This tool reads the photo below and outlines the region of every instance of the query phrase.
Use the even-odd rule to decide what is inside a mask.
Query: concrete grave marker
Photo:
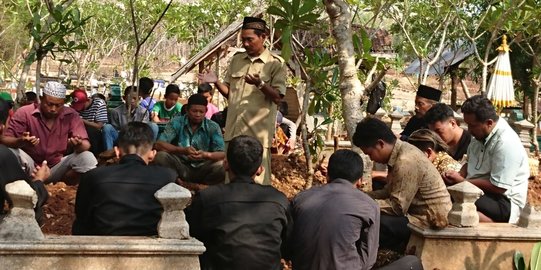
[[[6,192],[11,199],[13,204],[12,208],[8,214],[0,224],[0,240],[43,240],[44,236],[35,218],[34,208],[37,202],[37,194],[25,180],[19,180],[8,184],[5,187]]]
[[[191,192],[175,183],[170,183],[157,191],[154,196],[162,205],[164,209],[161,220],[158,224],[158,233],[160,238],[179,239],[190,239],[189,230],[189,226],[187,222],[183,211],[189,202],[191,197]]]

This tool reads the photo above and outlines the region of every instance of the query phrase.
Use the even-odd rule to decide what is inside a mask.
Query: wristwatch
[[[264,81],[260,81],[262,82],[258,85],[257,86],[258,89],[260,90],[264,87],[265,83]]]

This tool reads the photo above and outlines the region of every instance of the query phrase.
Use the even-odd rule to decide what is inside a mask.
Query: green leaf
[[[24,63],[28,65],[33,63],[36,59],[36,53],[33,49],[26,58]]]
[[[318,14],[313,13],[309,13],[309,14],[304,15],[299,18],[298,20],[306,24],[311,24],[316,23],[320,15]]]
[[[315,0],[305,0],[303,4],[300,8],[298,12],[299,15],[301,16],[307,13],[312,12],[317,5],[319,3]]]
[[[312,116],[313,115],[315,114],[315,101],[313,100],[311,100],[309,106],[308,111],[308,115]]]
[[[322,126],[325,125],[332,123],[333,119],[329,117],[325,119],[321,124]]]
[[[287,62],[290,58],[292,54],[291,41],[292,30],[291,26],[287,26],[283,31],[282,33],[281,40],[282,45],[281,54],[282,58]]]
[[[532,250],[530,262],[530,270],[540,270],[541,268],[541,258],[540,254],[541,250],[541,242],[539,242],[535,244]]]
[[[296,17],[299,15],[299,14],[300,0],[292,0],[292,12],[295,18]]]
[[[361,31],[361,38],[363,46],[363,54],[369,54],[372,47],[372,42],[365,29],[361,28],[360,33]]]
[[[514,261],[515,269],[518,270],[526,270],[526,266],[524,260],[523,254],[519,251],[515,251],[514,256]]]
[[[267,13],[278,16],[282,18],[286,18],[288,17],[287,13],[275,6],[272,6],[267,9]]]
[[[288,0],[278,0],[279,4],[283,7],[283,11],[284,10],[287,12],[292,10],[292,6],[289,2]],[[288,18],[292,18],[291,14],[288,14]]]

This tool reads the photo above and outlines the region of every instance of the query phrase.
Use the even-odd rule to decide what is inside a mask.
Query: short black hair
[[[249,136],[241,135],[234,138],[229,142],[227,152],[227,161],[229,165],[230,170],[237,176],[246,176],[250,177],[254,175],[261,164],[262,160],[263,149],[262,145],[256,138]]]
[[[442,103],[435,103],[425,114],[424,119],[427,124],[433,124],[436,122],[446,121],[450,119],[454,119],[454,112],[451,107],[446,104]]]
[[[197,93],[190,96],[186,105],[187,109],[188,109],[192,106],[190,105],[198,105],[207,106],[208,104],[208,102],[206,98],[201,94]]]
[[[166,88],[166,90],[164,96],[165,97],[166,97],[170,94],[173,93],[177,93],[175,94],[180,95],[180,90],[178,86],[174,84],[169,84]]]
[[[145,123],[139,122],[131,122],[120,129],[118,140],[118,147],[122,149],[125,153],[142,155],[152,149],[154,135],[149,125]]]
[[[329,160],[328,167],[328,173],[329,179],[333,180],[339,178],[347,180],[353,183],[360,179],[363,173],[364,166],[363,161],[360,155],[353,151],[348,149],[341,149],[332,154]]]
[[[138,88],[139,86],[140,94],[142,95],[146,95],[150,94],[152,89],[154,85],[154,81],[151,79],[147,77],[143,77],[139,79]]]
[[[102,101],[106,101],[106,99],[105,95],[102,94],[102,93],[96,93],[92,95],[92,99],[94,99],[98,98],[104,100]]]
[[[495,109],[491,101],[487,98],[481,95],[477,95],[467,99],[462,105],[461,110],[463,114],[473,114],[476,116],[476,120],[480,122],[484,122],[490,119],[496,121],[499,119]]]
[[[27,91],[26,93],[25,91],[25,97],[26,101],[33,102],[37,100],[38,98],[36,93],[31,91]]]
[[[0,99],[0,124],[5,124],[9,115],[10,106],[8,102],[1,98]]]
[[[123,96],[125,97],[129,95],[133,92],[136,92],[137,90],[138,89],[134,86],[128,86],[124,89],[124,93]]]
[[[385,142],[390,144],[394,144],[397,139],[391,129],[382,121],[374,117],[365,117],[362,121],[358,123],[353,137],[353,144],[359,147],[371,147],[376,145],[377,141],[381,139]]]
[[[198,87],[197,93],[199,94],[203,94],[208,92],[209,93],[212,95],[214,95],[214,90],[212,86],[208,83],[202,83],[204,84],[199,84]]]

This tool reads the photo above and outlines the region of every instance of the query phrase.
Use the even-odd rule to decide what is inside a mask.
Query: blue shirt
[[[171,119],[171,120],[166,126],[164,132],[160,135],[159,140],[170,143],[177,139],[178,141],[177,145],[181,147],[192,147],[198,150],[209,152],[223,152],[225,148],[221,130],[218,124],[213,121],[204,118],[200,126],[193,133],[188,118],[186,115],[178,115]],[[182,158],[189,161],[192,166],[196,167],[201,161],[189,160],[186,156],[182,156]]]

